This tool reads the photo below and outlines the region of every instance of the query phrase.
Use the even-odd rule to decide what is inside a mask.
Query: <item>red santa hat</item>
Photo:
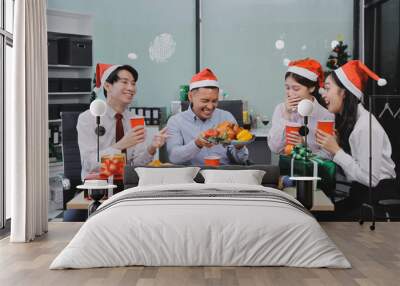
[[[285,61],[285,64],[288,65],[288,71],[301,76],[314,82],[318,82],[320,89],[320,94],[322,90],[321,90],[324,86],[324,73],[321,64],[316,60],[309,58],[305,58],[307,59],[303,59],[294,61]]]
[[[116,70],[117,68],[121,66],[122,65],[114,65],[110,64],[98,63],[96,67],[96,87],[99,88],[103,87],[105,82],[112,72]]]
[[[217,78],[211,70],[207,68],[206,68],[201,71],[193,76],[191,80],[189,89],[190,91],[196,88],[205,87],[215,87],[219,88],[219,84]]]
[[[341,83],[353,94],[360,99],[363,97],[363,91],[367,82],[368,78],[371,78],[375,80],[379,86],[383,86],[387,84],[386,79],[380,77],[372,71],[364,64],[359,60],[351,60],[339,68],[334,71]]]

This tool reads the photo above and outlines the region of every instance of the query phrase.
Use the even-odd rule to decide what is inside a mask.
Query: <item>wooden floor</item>
[[[375,232],[370,231],[367,224],[361,227],[355,222],[329,222],[321,224],[332,239],[344,253],[352,264],[353,268],[348,270],[330,269],[311,269],[280,267],[131,267],[76,270],[48,270],[49,264],[79,229],[82,223],[50,223],[48,234],[32,243],[23,244],[9,243],[8,237],[0,241],[0,285],[4,286],[13,285],[48,285],[57,286],[66,285],[70,286],[91,285],[138,285],[142,286],[159,285],[175,286],[182,285],[253,285],[257,286],[268,285],[400,285],[400,222],[378,223]]]

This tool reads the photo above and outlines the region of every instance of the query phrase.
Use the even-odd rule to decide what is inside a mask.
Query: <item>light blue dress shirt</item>
[[[248,150],[245,146],[239,150],[231,145],[225,147],[221,144],[208,148],[204,147],[200,148],[196,145],[194,141],[202,132],[214,127],[218,124],[226,120],[236,123],[236,121],[232,114],[226,111],[217,108],[214,111],[211,118],[203,121],[196,116],[189,106],[188,110],[177,114],[173,116],[168,120],[167,127],[169,136],[166,142],[167,149],[170,162],[175,164],[196,165],[204,165],[204,157],[209,156],[219,156],[221,157],[220,161],[221,165],[234,164],[240,164],[246,162],[249,154]],[[231,153],[236,162],[231,162],[228,157],[227,152]]]

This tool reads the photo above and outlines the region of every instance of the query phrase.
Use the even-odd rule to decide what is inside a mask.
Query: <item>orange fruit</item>
[[[291,155],[291,153],[294,147],[294,145],[289,144],[285,146],[284,150],[284,154],[287,155]]]

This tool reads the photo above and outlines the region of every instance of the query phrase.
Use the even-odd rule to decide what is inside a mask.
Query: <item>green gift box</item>
[[[334,192],[336,188],[336,165],[333,161],[320,158],[320,157],[313,155],[306,159],[303,158],[299,159],[293,158],[292,156],[280,155],[279,162],[280,171],[281,175],[300,176],[314,176],[322,178],[317,185],[318,188],[324,191],[325,194],[330,197],[333,196]],[[293,168],[293,175],[292,172],[292,166]]]

